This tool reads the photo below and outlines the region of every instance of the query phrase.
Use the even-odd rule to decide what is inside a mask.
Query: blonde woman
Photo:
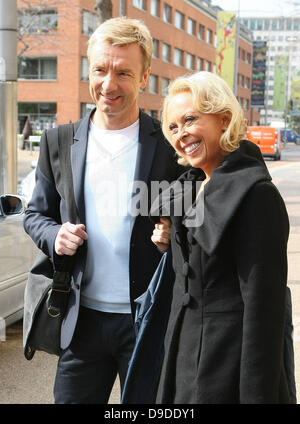
[[[246,127],[242,111],[233,93],[223,79],[211,73],[201,72],[189,76],[177,78],[171,85],[163,107],[163,133],[178,154],[180,163],[192,165],[179,179],[180,183],[192,182],[197,189],[193,199],[193,211],[203,210],[203,219],[199,223],[191,221],[188,210],[184,216],[171,216],[171,241],[175,278],[171,310],[164,343],[165,352],[156,401],[160,403],[197,403],[201,404],[230,403],[290,403],[287,381],[283,360],[284,327],[287,275],[287,243],[289,231],[289,223],[285,205],[268,172],[258,148],[245,139]],[[162,229],[158,226],[151,239],[162,248],[165,241]],[[166,205],[160,205],[159,210],[152,210],[153,215],[163,214]],[[173,202],[184,201],[177,198]]]

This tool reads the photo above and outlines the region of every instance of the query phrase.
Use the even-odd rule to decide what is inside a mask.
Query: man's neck
[[[117,130],[122,129],[128,127],[134,123],[135,122],[136,122],[139,116],[139,109],[137,109],[136,113],[133,113],[129,116],[123,117],[123,118],[117,115],[108,115],[101,112],[100,113],[98,109],[96,109],[94,113],[91,117],[92,122],[98,127],[103,129],[112,130]]]

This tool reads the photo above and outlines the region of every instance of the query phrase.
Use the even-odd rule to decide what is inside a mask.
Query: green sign
[[[274,87],[273,110],[278,111],[284,111],[285,107],[285,98],[287,85],[288,73],[288,56],[276,56],[275,59],[274,85]]]

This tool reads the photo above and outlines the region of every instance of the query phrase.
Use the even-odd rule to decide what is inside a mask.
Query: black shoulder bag
[[[50,354],[60,355],[61,350],[60,346],[61,330],[61,326],[68,303],[71,287],[71,272],[74,261],[74,256],[62,255],[62,260],[59,266],[54,270],[52,261],[43,252],[39,252],[38,256],[29,274],[27,284],[25,290],[23,323],[23,333],[24,355],[26,359],[30,360],[33,358],[35,351],[44,351]],[[69,221],[73,223],[78,223],[72,180],[72,174],[70,158],[70,147],[73,142],[74,133],[80,123],[78,123],[63,125],[58,128],[58,149],[61,177],[63,182],[64,196],[67,208]]]

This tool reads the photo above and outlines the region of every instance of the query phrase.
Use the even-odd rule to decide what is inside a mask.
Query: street
[[[21,321],[6,329],[6,341],[0,342],[0,373],[1,377],[0,396],[0,404],[36,404],[53,403],[52,391],[56,368],[57,358],[41,352],[37,352],[32,361],[28,361],[23,357],[22,342],[22,323]],[[290,221],[290,235],[288,247],[288,259],[289,263],[288,284],[292,293],[296,375],[297,392],[300,392],[300,147],[288,142],[282,153],[282,161],[265,160],[275,184],[278,188],[285,201]],[[110,399],[110,403],[119,403],[119,385],[117,380]],[[29,162],[36,158],[33,156],[28,158],[28,173],[30,170]],[[22,173],[26,174],[27,170],[22,168]],[[300,395],[298,395],[298,403],[300,403]]]

